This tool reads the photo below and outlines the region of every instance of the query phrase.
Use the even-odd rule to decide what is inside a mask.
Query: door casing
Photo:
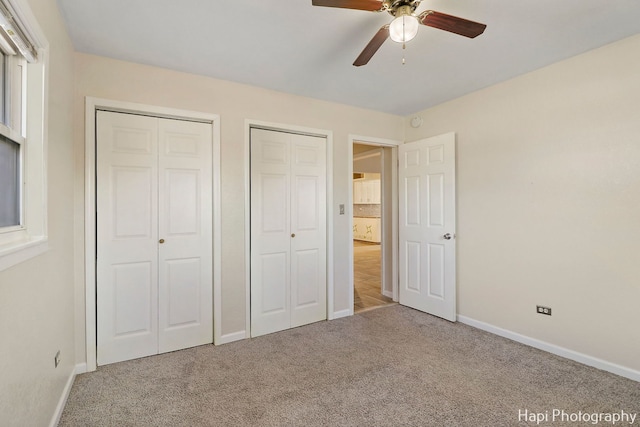
[[[91,97],[85,97],[85,191],[84,216],[85,224],[84,231],[85,277],[85,330],[86,366],[78,368],[79,371],[86,372],[96,371],[97,365],[96,304],[96,166],[96,124],[95,117],[98,110],[148,115],[165,118],[196,121],[212,124],[212,160],[213,172],[212,177],[213,203],[213,282],[214,344],[221,344],[221,240],[220,167],[220,115],[134,103]]]
[[[392,148],[392,167],[391,176],[388,176],[382,167],[381,181],[391,181],[391,195],[387,198],[383,192],[383,206],[390,206],[391,213],[390,218],[384,218],[382,224],[383,246],[386,248],[391,247],[391,251],[383,251],[381,263],[383,279],[386,275],[386,270],[391,268],[391,284],[393,301],[398,301],[398,203],[397,190],[398,186],[397,179],[397,147],[402,144],[402,141],[355,135],[349,135],[348,152],[347,160],[348,164],[348,182],[352,183],[353,173],[353,144],[355,143],[385,148]],[[342,312],[340,317],[354,315],[354,276],[353,225],[353,186],[349,185],[348,194],[349,234],[348,255],[349,261],[349,309]],[[390,252],[391,256],[386,256]]]

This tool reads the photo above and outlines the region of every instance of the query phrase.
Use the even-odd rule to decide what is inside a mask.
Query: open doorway
[[[392,290],[388,278],[388,273],[392,272],[388,265],[389,257],[384,255],[392,245],[385,230],[385,219],[389,220],[388,211],[385,207],[385,178],[389,178],[389,173],[385,174],[384,147],[353,143],[353,255],[354,313],[365,311],[394,303]]]

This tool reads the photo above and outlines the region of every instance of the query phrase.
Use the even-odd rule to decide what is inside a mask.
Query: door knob
[[[450,240],[452,239],[452,235],[449,233],[447,233],[443,235],[443,238],[446,240]]]
[[[166,241],[164,239],[160,239],[159,242],[161,244],[162,244]]]
[[[293,238],[295,238],[295,233],[292,233],[291,236]]]

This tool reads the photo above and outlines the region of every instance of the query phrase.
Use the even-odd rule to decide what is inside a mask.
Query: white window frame
[[[5,227],[0,229],[0,272],[48,251],[47,225],[47,139],[48,71],[49,45],[26,0],[3,0],[10,6],[15,18],[39,52],[37,62],[24,63],[23,70],[22,100],[20,115],[22,119],[18,122],[12,121],[19,129],[9,130],[11,139],[20,138],[22,162],[21,166],[22,184],[21,225],[16,227]]]

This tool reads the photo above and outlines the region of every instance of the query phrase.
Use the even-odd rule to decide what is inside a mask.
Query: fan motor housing
[[[407,1],[409,0],[385,0],[384,3],[386,9],[388,13],[395,17],[399,16],[410,15],[414,12],[419,5],[422,0]]]

